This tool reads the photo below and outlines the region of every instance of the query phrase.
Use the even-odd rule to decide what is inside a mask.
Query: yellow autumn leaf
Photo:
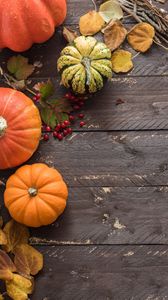
[[[17,272],[24,275],[36,275],[43,267],[43,256],[41,253],[31,246],[27,244],[24,244],[17,246],[14,252],[15,255],[14,262],[17,269]]]
[[[152,45],[155,34],[155,30],[154,27],[147,23],[143,22],[134,26],[130,31],[127,36],[127,39],[129,43],[133,49],[139,52],[146,52],[151,46]]]
[[[124,41],[126,37],[127,33],[127,31],[124,27],[120,21],[114,21],[112,20],[106,27],[104,30],[104,39],[105,43],[110,50],[113,51],[119,47]]]
[[[5,234],[1,228],[0,231],[0,245],[6,245],[7,243],[7,239]]]
[[[79,26],[81,34],[85,36],[90,36],[95,34],[101,30],[105,23],[103,19],[98,12],[94,11],[91,11],[81,17],[79,22]]]
[[[2,294],[0,294],[0,300],[4,300],[4,298]]]
[[[121,73],[119,72],[125,73],[129,71],[133,68],[132,55],[130,52],[125,50],[120,49],[113,52],[112,57],[112,68],[115,73]]]
[[[32,281],[17,274],[14,274],[14,276],[12,280],[8,281],[6,281],[6,288],[8,296],[12,298],[14,300],[28,300],[28,294],[31,294],[33,291],[33,285]]]
[[[10,220],[5,226],[3,230],[7,238],[7,244],[3,246],[3,249],[7,252],[13,252],[14,249],[20,244],[24,243],[28,243],[29,236],[29,232],[28,228],[23,225],[18,223],[13,220]]]
[[[99,12],[99,13],[102,17],[106,23],[107,23],[112,20],[119,20],[123,18],[123,12],[118,0],[109,0],[100,5]]]

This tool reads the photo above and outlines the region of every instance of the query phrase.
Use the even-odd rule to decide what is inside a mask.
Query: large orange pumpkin
[[[19,165],[23,163],[29,159],[38,147],[41,135],[41,120],[39,112],[37,108],[31,100],[26,96],[22,93],[12,89],[8,88],[0,88],[0,169],[5,169],[14,167]]]
[[[68,190],[66,185],[62,177],[58,171],[44,164],[38,163],[39,164],[26,165],[17,170],[16,173],[9,178],[6,184],[6,189],[4,194],[4,198],[5,204],[8,209],[10,214],[17,222],[33,227],[37,227],[50,224],[55,221],[58,217],[63,212],[65,208],[68,195]]]
[[[55,29],[58,25],[62,24],[66,16],[66,0],[0,0],[0,48],[4,48],[8,47],[12,50],[19,52],[24,51],[30,48],[33,43],[40,43],[44,42],[50,38],[54,34]]]

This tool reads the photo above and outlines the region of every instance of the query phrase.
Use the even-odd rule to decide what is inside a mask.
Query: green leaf
[[[57,124],[64,121],[69,119],[68,112],[69,114],[72,110],[72,107],[70,103],[67,99],[51,99],[53,100],[48,100],[46,103],[47,106],[43,107],[41,107],[41,117],[44,123],[48,125],[53,129],[54,129]]]
[[[46,82],[37,83],[34,87],[35,90],[40,92],[41,96],[43,101],[48,98],[54,94],[54,86],[50,79]]]
[[[7,68],[10,73],[14,75],[17,80],[24,80],[28,78],[34,71],[35,67],[32,65],[28,63],[28,58],[26,58],[20,55],[16,56],[14,56],[9,59],[7,63]]]

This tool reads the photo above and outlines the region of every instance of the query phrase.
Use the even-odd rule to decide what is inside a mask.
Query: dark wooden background
[[[139,55],[134,61],[135,67],[129,74],[114,76],[112,80],[106,84],[105,88],[89,101],[83,110],[86,115],[87,127],[80,130],[78,124],[72,136],[61,142],[52,139],[48,142],[41,142],[40,148],[28,163],[43,162],[60,170],[68,184],[70,192],[68,206],[62,217],[52,225],[44,228],[31,230],[31,243],[37,247],[45,256],[45,268],[37,278],[35,292],[30,298],[34,300],[159,300],[168,300],[168,52],[154,45],[146,54]],[[60,78],[56,70],[56,64],[60,51],[66,44],[62,34],[62,27],[59,27],[51,40],[44,44],[35,46],[23,54],[33,62],[39,60],[43,62],[43,68],[32,77],[32,85],[36,82],[51,78],[56,86],[57,95],[66,92],[59,85]],[[68,0],[68,16],[65,23],[73,28],[77,29],[80,16],[93,8],[91,0]],[[2,66],[13,53],[9,49],[0,53],[0,61]],[[5,181],[14,170],[0,172],[0,179]],[[126,26],[130,27],[134,20],[126,19]],[[118,99],[124,100],[124,104],[116,105]],[[3,206],[3,191],[1,191],[0,200]],[[5,210],[2,206],[3,215],[7,216]],[[163,7],[168,8],[167,3]]]

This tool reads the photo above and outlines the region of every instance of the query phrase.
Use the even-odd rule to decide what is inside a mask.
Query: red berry
[[[70,99],[71,98],[71,94],[70,93],[66,93],[68,94],[64,94],[66,95],[64,96],[66,99]]]
[[[55,130],[53,133],[53,137],[57,138],[58,134]]]
[[[87,124],[83,121],[80,122],[80,127],[82,127]]]
[[[77,98],[73,95],[71,95],[69,99],[72,101],[73,101]]]
[[[36,95],[36,100],[40,100],[41,96],[40,92],[39,94],[38,92]]]
[[[63,124],[62,122],[61,127],[63,129],[65,129],[67,127],[64,122]]]
[[[70,124],[71,123],[67,120],[64,121],[65,126],[69,126]]]
[[[65,128],[63,131],[63,135],[66,136],[68,135],[68,132]]]
[[[62,134],[58,134],[57,136],[58,140],[62,141],[61,140],[63,139],[63,135]]]
[[[80,108],[80,106],[78,105],[76,105],[72,108],[75,110],[79,110]]]
[[[60,131],[61,127],[61,124],[57,124],[57,127],[56,125],[55,129],[57,132]]]
[[[43,139],[45,140],[43,141],[48,141],[49,139],[49,135],[48,134],[44,134]]]
[[[46,126],[46,131],[48,132],[52,131],[51,130],[50,126]]]
[[[84,117],[84,113],[83,115],[82,113],[77,116],[81,119],[85,118]]]
[[[84,104],[84,102],[80,101],[79,104],[81,106],[85,105]]]
[[[72,134],[73,131],[72,128],[67,128],[67,130],[68,134]]]
[[[33,101],[37,102],[35,101],[37,101],[37,97],[35,95],[33,98]]]
[[[69,119],[70,121],[74,121],[75,119],[75,117],[71,115],[70,114]]]

